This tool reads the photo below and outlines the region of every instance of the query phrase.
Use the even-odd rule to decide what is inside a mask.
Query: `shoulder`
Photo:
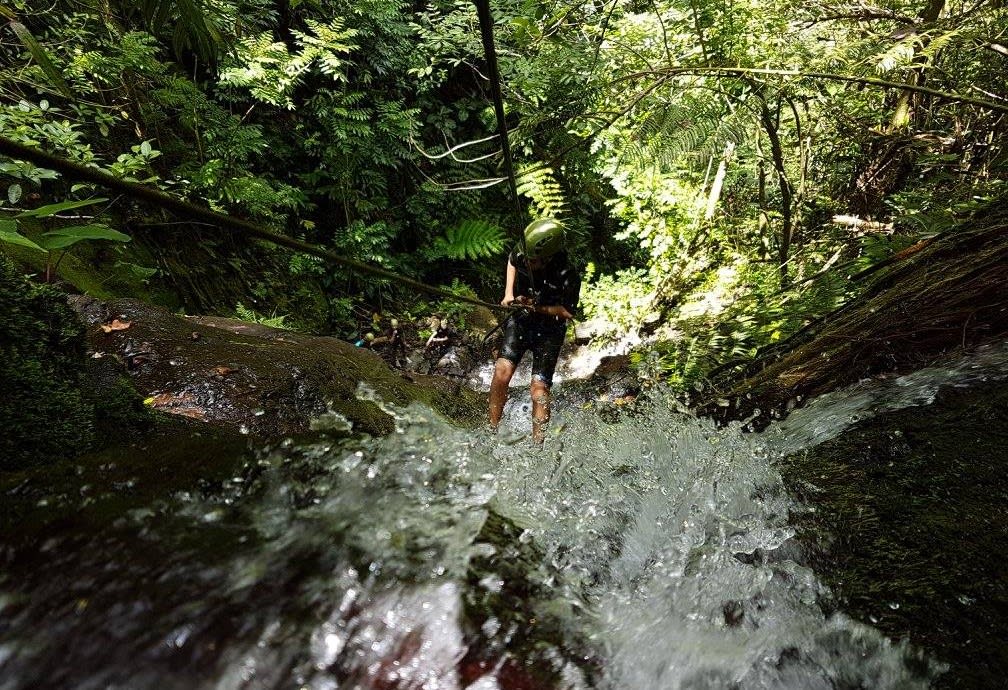
[[[569,255],[566,251],[562,251],[552,258],[549,265],[550,270],[559,275],[577,275],[579,272],[572,263]]]

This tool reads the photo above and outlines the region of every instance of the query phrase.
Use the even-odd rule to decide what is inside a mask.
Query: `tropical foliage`
[[[688,386],[713,369],[746,359],[856,294],[860,283],[847,279],[920,240],[948,230],[1006,192],[1006,12],[1001,2],[897,1],[881,6],[819,0],[811,3],[597,0],[491,1],[517,199],[507,184],[474,3],[461,0],[433,0],[425,4],[380,0],[151,0],[92,4],[55,0],[42,8],[23,0],[1,4],[0,58],[13,67],[0,75],[0,135],[147,184],[432,285],[452,285],[497,302],[504,259],[519,229],[536,214],[565,219],[576,259],[590,268],[583,309],[603,337],[639,331],[666,342],[649,361],[660,374]],[[97,223],[121,229],[154,255],[183,297],[198,307],[287,315],[287,324],[347,334],[356,329],[353,316],[387,308],[420,313],[424,298],[390,281],[370,279],[302,255],[284,255],[188,222],[153,206],[111,203]],[[17,230],[13,217],[40,206],[94,199],[108,194],[22,160],[0,159],[3,238],[43,246],[41,232]],[[243,298],[186,287],[216,282],[220,271],[231,272]]]

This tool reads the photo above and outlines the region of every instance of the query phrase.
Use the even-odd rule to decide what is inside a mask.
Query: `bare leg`
[[[496,360],[494,374],[489,391],[489,421],[492,428],[496,430],[499,424],[507,398],[509,385],[517,366],[508,359],[500,357]]]
[[[545,428],[549,421],[551,412],[550,407],[550,387],[545,382],[533,377],[530,388],[532,404],[532,438],[535,443],[542,444],[545,436]]]

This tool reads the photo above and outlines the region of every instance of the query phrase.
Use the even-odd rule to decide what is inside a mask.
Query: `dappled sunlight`
[[[714,317],[720,314],[732,304],[737,287],[738,268],[732,264],[718,268],[713,283],[707,290],[693,294],[689,300],[683,304],[679,311],[679,318],[687,318],[703,316]]]

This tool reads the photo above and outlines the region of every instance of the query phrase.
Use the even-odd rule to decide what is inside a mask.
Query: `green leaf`
[[[129,273],[145,282],[158,273],[159,269],[142,266],[131,262],[117,261],[114,266],[117,268]]]
[[[42,218],[49,217],[63,211],[79,208],[104,202],[108,200],[106,197],[79,201],[70,201],[42,206],[28,211],[23,212],[16,217],[20,218],[29,217]]]
[[[29,51],[36,62],[48,78],[51,84],[63,95],[69,99],[73,99],[73,95],[63,78],[61,72],[56,67],[45,50],[23,24],[12,20],[8,24],[23,44]]]
[[[436,238],[431,252],[434,258],[445,257],[453,259],[476,259],[490,257],[503,251],[505,238],[500,229],[495,225],[487,221],[476,219],[470,219],[462,222],[457,226],[448,230],[443,237]]]
[[[81,241],[100,240],[123,242],[131,242],[131,237],[102,224],[87,225],[64,228],[43,233],[41,243],[48,249],[59,249],[71,246]]]
[[[5,228],[15,228],[16,224],[12,221],[0,221],[0,241],[30,248],[40,251],[46,252],[47,250],[11,229]]]
[[[7,196],[11,204],[16,204],[20,199],[22,195],[22,187],[18,184],[13,184],[8,187]]]

